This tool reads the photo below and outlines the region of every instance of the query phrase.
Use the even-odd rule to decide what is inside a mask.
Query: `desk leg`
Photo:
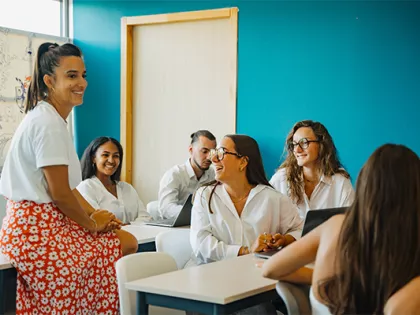
[[[146,302],[146,294],[143,292],[137,292],[137,315],[148,315],[149,313],[149,306]]]
[[[0,270],[0,315],[6,314],[5,313],[5,303],[6,305],[5,296],[5,292],[4,294],[5,286],[5,279],[4,273],[5,275],[5,270]]]
[[[213,314],[211,315],[223,315],[227,314],[224,308],[224,305],[222,305],[214,304],[213,307]]]

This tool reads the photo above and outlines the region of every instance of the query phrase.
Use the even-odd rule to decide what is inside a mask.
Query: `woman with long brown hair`
[[[286,138],[286,145],[287,155],[285,160],[270,180],[270,184],[277,190],[290,197],[293,202],[297,205],[301,217],[305,218],[308,210],[313,210],[349,206],[353,202],[354,196],[354,192],[348,172],[344,169],[338,157],[338,153],[331,136],[323,124],[309,120],[306,120],[296,123]]]
[[[71,44],[59,45],[47,42],[40,45],[37,54],[34,71],[29,88],[25,111],[26,115],[14,134],[5,162],[0,182],[0,193],[7,199],[6,214],[0,232],[0,252],[7,257],[18,272],[17,283],[16,314],[118,314],[119,310],[115,263],[122,255],[137,252],[137,242],[134,236],[120,229],[122,222],[107,210],[94,210],[75,188],[82,181],[80,163],[67,127],[67,119],[73,108],[83,103],[83,96],[87,86],[85,66],[82,53],[79,48]]]
[[[385,309],[388,314],[400,305],[401,297],[412,290],[413,285],[420,287],[418,279],[420,272],[420,160],[414,152],[405,146],[388,144],[377,149],[364,165],[357,180],[355,202],[344,215],[335,216],[325,223],[274,256],[264,264],[263,273],[265,277],[299,283],[312,284],[311,295],[311,303],[315,314],[383,314]],[[314,271],[303,266],[315,261]],[[387,302],[392,303],[392,309]]]

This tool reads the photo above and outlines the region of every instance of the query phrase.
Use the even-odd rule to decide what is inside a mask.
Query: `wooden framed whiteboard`
[[[184,163],[188,157],[188,147],[191,133],[199,129],[209,129],[219,140],[223,135],[236,132],[237,66],[238,8],[219,9],[122,18],[121,40],[121,140],[124,150],[122,179],[134,185],[144,203],[156,199],[159,181],[164,172],[173,165]]]

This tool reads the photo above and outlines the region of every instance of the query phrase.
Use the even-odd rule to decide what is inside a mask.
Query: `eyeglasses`
[[[216,157],[218,161],[222,161],[224,158],[225,154],[235,155],[236,156],[240,158],[244,156],[234,152],[230,152],[225,149],[225,148],[222,147],[217,149],[212,149],[210,150],[208,158],[211,160],[214,158],[212,157]]]
[[[293,152],[296,147],[297,146],[298,146],[303,150],[307,149],[309,146],[311,142],[319,142],[319,140],[308,140],[307,138],[303,138],[298,141],[299,142],[290,141],[288,142],[287,147],[289,151]]]

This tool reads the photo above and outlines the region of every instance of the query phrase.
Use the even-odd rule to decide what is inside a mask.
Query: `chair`
[[[191,257],[192,250],[189,238],[190,234],[190,229],[173,229],[171,230],[162,232],[157,235],[155,240],[156,248],[156,252],[163,252],[168,254],[174,258],[176,262],[178,269],[183,269]]]
[[[285,304],[287,311],[288,315],[301,315],[312,314],[312,312],[309,298],[309,294],[310,286],[304,285],[298,285],[280,281],[276,285],[276,290],[279,295],[282,299]]]
[[[141,252],[123,257],[116,262],[116,270],[118,287],[120,304],[120,315],[135,315],[137,310],[136,295],[135,291],[129,290],[125,288],[125,283],[132,281],[177,270],[176,261],[169,255],[164,253],[148,252]],[[162,314],[185,315],[186,312],[153,306],[149,306],[149,314],[154,315]]]
[[[162,219],[158,210],[158,201],[152,201],[147,204],[146,209],[149,214],[153,219],[157,220]]]

